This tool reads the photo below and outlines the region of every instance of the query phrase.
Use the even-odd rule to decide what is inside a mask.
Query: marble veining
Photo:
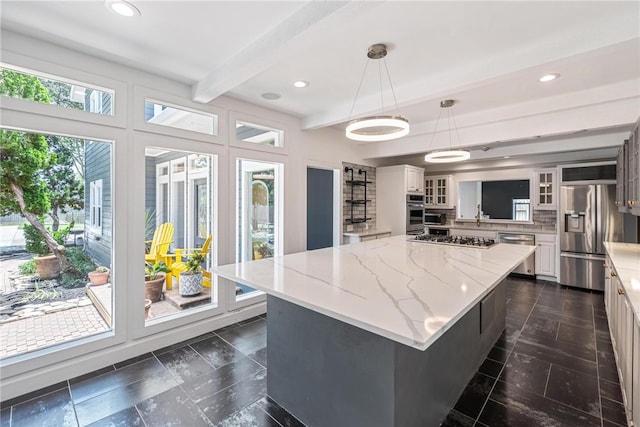
[[[410,346],[424,350],[485,296],[510,272],[535,250],[534,246],[498,244],[488,249],[434,245],[408,241],[406,236],[391,237],[260,260],[221,266],[213,271],[220,276],[258,289],[280,298]]]
[[[636,321],[640,325],[640,244],[609,242],[604,243],[606,251],[610,258],[616,271],[634,312]]]

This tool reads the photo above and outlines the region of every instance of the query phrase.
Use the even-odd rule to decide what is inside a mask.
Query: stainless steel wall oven
[[[424,232],[424,195],[417,195],[409,194],[406,198],[406,230],[407,234],[418,234]]]

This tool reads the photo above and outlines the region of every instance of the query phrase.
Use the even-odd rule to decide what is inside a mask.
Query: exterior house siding
[[[113,231],[112,228],[112,205],[111,182],[111,145],[108,143],[88,141],[85,144],[85,241],[85,251],[100,264],[111,268],[111,252]],[[102,178],[102,209],[101,232],[96,232],[90,225],[90,183]]]

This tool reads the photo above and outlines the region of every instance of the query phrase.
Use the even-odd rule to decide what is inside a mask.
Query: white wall
[[[218,156],[218,205],[223,207],[218,213],[218,233],[219,265],[234,260],[235,188],[234,158],[241,157],[280,162],[284,164],[284,253],[306,250],[306,166],[340,169],[342,161],[368,164],[359,154],[359,147],[346,139],[340,131],[332,129],[301,131],[298,118],[223,96],[205,106],[191,102],[191,85],[115,64],[14,33],[2,31],[2,59],[3,63],[71,79],[116,89],[115,117],[87,117],[88,113],[69,110],[18,99],[2,99],[0,124],[6,127],[114,141],[114,197],[115,201],[113,245],[115,300],[114,332],[64,344],[55,353],[48,350],[17,356],[0,362],[0,378],[3,400],[11,398],[40,388],[215,329],[264,312],[264,303],[260,302],[234,311],[224,310],[201,311],[179,319],[168,325],[146,328],[137,303],[142,301],[142,287],[117,285],[136,282],[144,274],[135,256],[143,246],[144,186],[143,170],[145,145],[150,145],[206,153]],[[161,133],[141,121],[141,95],[153,93],[166,100],[192,108],[209,109],[220,113],[220,136],[214,138],[173,130]],[[254,117],[256,122],[276,126],[285,130],[285,149],[278,152],[234,145],[232,117]],[[232,299],[231,290],[221,290],[220,300]]]

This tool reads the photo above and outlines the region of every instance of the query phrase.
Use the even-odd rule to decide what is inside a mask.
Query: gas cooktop
[[[472,247],[485,249],[489,248],[497,243],[494,239],[477,237],[461,236],[444,236],[424,234],[420,234],[409,238],[408,240],[423,243],[441,244],[446,245]]]

